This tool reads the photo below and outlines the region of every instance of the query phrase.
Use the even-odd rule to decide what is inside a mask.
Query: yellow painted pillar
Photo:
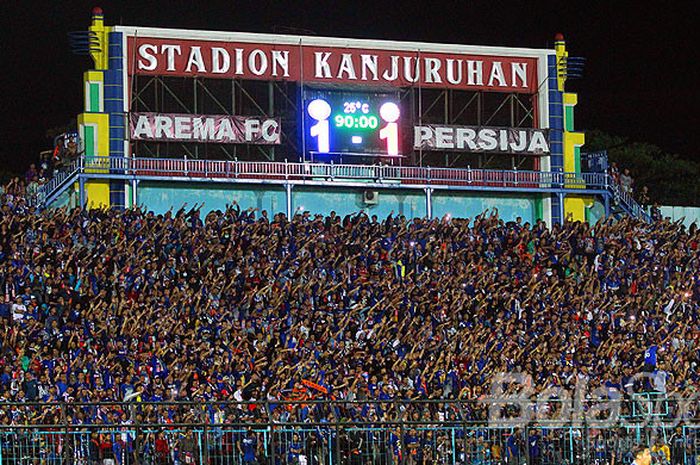
[[[557,76],[558,90],[563,93],[565,89],[566,75],[566,70],[568,55],[564,38],[562,34],[559,33],[555,35],[555,49],[557,61]]]
[[[566,188],[581,189],[586,187],[581,175],[580,156],[580,148],[585,142],[585,133],[574,131],[574,108],[578,102],[576,93],[565,93],[565,84],[567,77],[567,67],[568,53],[564,39],[560,33],[555,36],[555,48],[557,60],[557,76],[558,90],[563,92],[563,112],[564,120],[563,143],[563,165],[565,173],[571,173],[566,180]],[[585,213],[586,205],[592,204],[592,199],[588,196],[582,196],[567,194],[564,203],[564,210],[565,218],[569,217],[575,221],[586,221]]]
[[[92,13],[92,22],[89,28],[90,36],[90,55],[93,60],[95,69],[85,72],[83,76],[84,100],[84,111],[77,116],[78,129],[85,159],[85,173],[91,174],[108,172],[105,160],[97,157],[109,157],[109,117],[104,108],[104,73],[108,68],[109,63],[108,44],[108,34],[110,29],[104,26],[104,17],[101,8],[95,7]],[[87,207],[93,207],[110,206],[110,185],[109,180],[98,180],[92,179],[85,184]]]

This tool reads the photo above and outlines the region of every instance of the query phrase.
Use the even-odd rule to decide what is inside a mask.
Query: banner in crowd
[[[414,148],[429,151],[453,151],[537,155],[549,153],[548,131],[543,129],[491,127],[439,125],[423,125],[414,127]]]
[[[130,113],[130,131],[132,140],[171,142],[189,142],[235,144],[254,144],[269,145],[280,144],[281,127],[279,118],[275,118],[229,115],[201,115],[150,113]]]
[[[582,163],[589,172],[594,172],[601,173],[605,172],[608,168],[608,157],[607,150],[601,150],[603,151],[589,152],[581,152],[581,159]]]
[[[324,394],[328,394],[328,389],[312,381],[306,379],[302,379],[301,381],[303,385],[304,385],[309,388],[313,389],[320,392]]]

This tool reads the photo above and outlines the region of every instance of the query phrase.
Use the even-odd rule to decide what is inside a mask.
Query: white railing
[[[615,183],[611,183],[610,188],[613,194],[613,198],[615,203],[622,206],[628,213],[637,218],[641,218],[647,221],[651,220],[650,214],[628,193],[623,190],[619,184]]]
[[[406,167],[402,166],[306,163],[233,161],[176,159],[92,157],[78,159],[66,169],[60,172],[42,188],[47,192],[51,192],[77,171],[90,174],[105,174],[145,176],[170,176],[198,178],[238,178],[243,177],[300,180],[352,180],[385,181],[450,185],[484,185],[489,186],[578,189],[582,188],[603,189],[609,185],[607,174],[589,173],[578,174],[571,173],[513,170],[494,170],[463,168]]]
[[[46,183],[39,187],[36,197],[38,205],[41,205],[45,203],[49,196],[57,192],[67,180],[80,171],[80,165],[83,160],[79,159],[73,161],[66,166],[59,170],[55,171],[53,177]]]
[[[178,176],[203,178],[221,178],[257,177],[274,179],[309,180],[321,179],[336,180],[358,180],[412,182],[464,185],[475,184],[512,187],[542,187],[572,189],[605,189],[609,181],[606,174],[592,173],[569,173],[515,170],[491,170],[464,168],[404,167],[384,165],[365,165],[308,163],[231,161],[175,159],[133,158],[96,159],[85,161],[84,170],[103,169],[124,174],[149,176]]]

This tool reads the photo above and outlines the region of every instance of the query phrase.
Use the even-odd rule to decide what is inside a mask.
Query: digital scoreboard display
[[[389,157],[400,156],[399,132],[401,112],[395,94],[378,94],[325,91],[316,91],[307,95],[304,102],[305,126],[304,124],[306,150],[313,155],[336,154],[369,155]]]

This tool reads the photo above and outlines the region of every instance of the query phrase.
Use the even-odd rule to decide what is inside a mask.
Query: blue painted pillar
[[[124,82],[123,57],[125,52],[122,46],[122,32],[109,32],[109,49],[108,60],[109,66],[105,73],[105,90],[104,105],[105,111],[109,116],[109,156],[116,158],[125,158],[124,148],[127,135],[124,95]],[[129,181],[121,180],[110,180],[110,204],[118,208],[123,208],[127,206],[126,187]],[[122,174],[121,169],[112,171]]]
[[[563,93],[558,90],[558,83],[557,76],[558,72],[556,56],[549,56],[548,61],[548,82],[549,111],[550,145],[550,170],[553,172],[563,172],[564,165],[563,152],[564,116]],[[551,196],[551,217],[554,224],[564,222],[564,213],[563,196],[555,194]]]
[[[78,178],[79,188],[79,205],[81,208],[85,208],[86,202],[85,181],[84,177],[80,174]]]

